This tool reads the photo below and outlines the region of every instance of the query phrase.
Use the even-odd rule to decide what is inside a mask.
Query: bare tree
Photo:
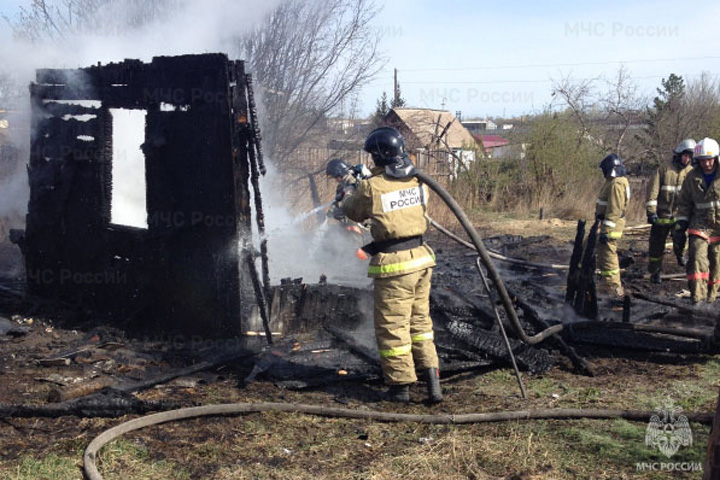
[[[685,127],[682,133],[682,138],[693,137],[701,138],[707,136],[715,138],[720,132],[720,86],[717,78],[712,76],[707,72],[703,72],[699,78],[688,82],[684,105],[686,112],[684,116],[685,120]]]
[[[89,1],[65,0],[61,3],[51,2],[44,0],[33,0],[29,7],[20,6],[15,22],[11,23],[15,36],[35,43],[46,40],[57,42],[65,39],[70,34],[79,32],[105,1],[101,0]]]
[[[596,78],[588,79],[575,80],[569,75],[553,82],[551,95],[558,101],[565,105],[571,112],[577,123],[579,128],[577,141],[579,146],[585,139],[592,137],[590,130],[589,116],[590,112],[596,103],[595,96],[595,86]]]
[[[607,91],[600,99],[605,122],[607,127],[605,131],[606,146],[622,157],[631,156],[637,152],[630,151],[627,145],[629,139],[627,134],[633,126],[640,123],[638,112],[642,111],[645,102],[638,94],[638,88],[632,80],[626,67],[621,65],[614,81],[607,81]]]
[[[686,84],[683,78],[671,73],[667,79],[663,79],[651,106],[647,108],[644,114],[644,130],[637,138],[644,147],[643,156],[649,164],[654,165],[665,161],[679,142],[687,138],[699,139],[705,136],[716,138],[720,133],[720,84],[716,78],[705,72],[698,79],[690,81]]]
[[[604,80],[607,89],[599,94],[596,85],[602,78],[575,80],[568,76],[553,84],[552,95],[566,107],[566,112],[573,118],[577,135],[577,148],[585,142],[589,142],[602,151],[612,151],[628,159],[635,157],[638,151],[634,136],[627,134],[642,123],[640,112],[644,109],[644,101],[638,94],[638,90],[625,66],[621,66],[612,80]]]
[[[284,0],[262,25],[245,35],[239,42],[239,57],[246,59],[259,87],[263,109],[263,134],[265,145],[277,163],[285,168],[290,167],[304,171],[313,166],[287,165],[287,161],[300,145],[315,140],[315,144],[322,143],[322,136],[318,131],[323,129],[325,120],[375,75],[385,63],[378,51],[378,35],[370,26],[378,11],[370,0],[312,0],[304,1]]]
[[[36,43],[43,41],[61,42],[78,33],[113,36],[125,34],[134,29],[158,20],[180,4],[179,0],[33,0],[29,7],[20,6],[18,12],[13,19],[3,15],[4,20],[10,25],[16,38]]]

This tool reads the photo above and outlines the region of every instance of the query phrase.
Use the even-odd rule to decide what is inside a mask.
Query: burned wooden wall
[[[168,332],[216,337],[239,334],[254,299],[246,262],[240,262],[239,246],[251,232],[249,182],[253,126],[249,124],[247,81],[242,61],[230,61],[223,53],[155,58],[149,63],[133,60],[78,69],[39,69],[31,87],[33,134],[28,171],[31,191],[23,246],[30,294],[72,302],[97,315],[132,320],[131,324]],[[113,109],[144,109],[146,122],[144,144],[147,229],[111,224],[112,164],[113,160]]]

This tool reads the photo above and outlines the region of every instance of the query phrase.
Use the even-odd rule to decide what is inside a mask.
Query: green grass
[[[699,472],[668,472],[636,471],[636,464],[659,463],[703,463],[709,427],[692,423],[693,446],[683,447],[670,459],[644,443],[648,421],[604,420],[566,420],[524,421],[463,425],[432,425],[417,423],[386,423],[271,412],[235,417],[189,420],[134,432],[102,448],[97,465],[106,480],[150,479],[167,480],[202,478],[225,480],[294,478],[312,480],[340,480],[416,478],[421,480],[460,479],[487,480],[501,478],[532,480],[621,479],[657,480],[667,478],[700,479]],[[512,369],[496,370],[479,376],[445,384],[448,403],[433,408],[433,412],[469,413],[473,412],[549,408],[622,408],[652,411],[669,400],[689,411],[713,411],[720,374],[720,360],[713,358],[690,365],[659,365],[638,362],[628,369],[625,364],[612,361],[606,364],[609,373],[589,378],[556,368],[543,375],[522,374],[529,398],[521,400]],[[24,456],[0,465],[0,478],[14,480],[79,480],[82,451],[91,438],[75,434],[59,438],[48,452]],[[302,403],[328,402],[321,392],[285,392],[284,401]],[[426,406],[414,404],[396,409],[405,413],[429,413]],[[386,405],[355,405],[356,408],[388,409]],[[225,394],[236,401],[237,388]],[[260,402],[267,396],[260,390],[262,397],[245,399]],[[222,390],[209,392],[223,400]]]
[[[2,477],[8,480],[76,480],[82,476],[78,456],[65,457],[51,454],[41,459],[29,455],[21,457],[14,472],[6,472],[2,474],[8,477]]]
[[[119,438],[104,447],[100,452],[97,464],[99,470],[105,480],[152,479],[159,479],[189,480],[191,477],[183,465],[170,460],[154,460],[150,458],[148,449],[141,444],[123,438]]]

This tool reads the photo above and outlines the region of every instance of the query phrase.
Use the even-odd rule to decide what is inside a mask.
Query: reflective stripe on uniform
[[[661,188],[662,191],[675,192],[679,191],[681,190],[681,186],[675,186],[667,185],[663,185]]]
[[[707,272],[699,272],[701,273],[688,274],[687,276],[687,280],[691,281],[692,280],[696,280],[709,279],[709,273]]]
[[[596,203],[599,205],[603,206],[607,206],[608,202],[600,199],[597,199]]]
[[[620,269],[615,269],[611,270],[601,271],[600,274],[601,276],[605,277],[617,275],[620,273]]]
[[[657,204],[659,203],[655,200],[651,200],[646,202],[646,206],[650,207],[659,205]]]
[[[712,202],[702,203],[698,203],[695,205],[697,209],[709,209],[715,207],[720,207],[720,201],[710,201]]]
[[[621,238],[623,234],[622,231],[614,231],[616,232],[611,232],[607,233],[607,237],[610,239],[619,239]]]
[[[683,221],[687,222],[688,221],[688,217],[683,216],[679,216],[675,219],[678,221]]]
[[[610,228],[614,228],[617,226],[616,223],[609,220],[604,220],[603,223],[603,225],[605,225],[609,227]]]
[[[672,218],[660,218],[654,223],[661,225],[671,225],[675,223],[675,220]]]
[[[421,333],[414,335],[411,336],[411,339],[412,343],[416,343],[424,341],[433,340],[434,338],[434,332],[432,331],[428,331],[430,332]]]
[[[649,262],[657,262],[661,261],[663,257],[649,257]]]
[[[369,274],[376,274],[397,273],[412,269],[421,268],[427,266],[431,266],[435,261],[434,255],[427,255],[422,257],[416,258],[402,262],[380,265],[370,265],[368,271]]]
[[[401,356],[402,355],[409,354],[411,351],[411,345],[405,345],[401,346],[383,350],[379,350],[379,355],[384,358]]]
[[[699,230],[693,229],[689,229],[687,234],[691,235],[696,236],[703,239],[707,241],[709,241],[709,237],[703,232]]]

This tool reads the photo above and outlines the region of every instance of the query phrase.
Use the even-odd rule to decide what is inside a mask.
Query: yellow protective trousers
[[[397,276],[374,278],[374,327],[385,383],[389,385],[414,383],[417,379],[416,369],[439,368],[439,363],[435,345],[429,303],[432,268]]]
[[[666,242],[669,234],[672,230],[673,226],[672,224],[666,224],[662,225],[656,223],[651,226],[649,241],[649,249],[648,272],[652,274],[662,272],[662,265]]]
[[[692,301],[695,303],[702,301],[714,302],[717,296],[720,277],[720,237],[708,237],[704,234],[698,235],[692,229],[688,231],[689,235],[689,259],[687,267],[687,277]]]
[[[598,243],[596,247],[596,253],[597,267],[600,271],[600,274],[606,286],[616,289],[622,285],[621,282],[619,262],[617,254],[617,239],[609,238],[607,244]]]

